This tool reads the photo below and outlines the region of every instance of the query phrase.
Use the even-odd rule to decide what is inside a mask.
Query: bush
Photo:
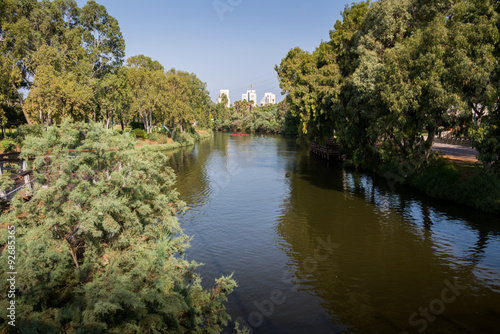
[[[175,179],[174,171],[167,166],[168,158],[163,152],[151,152],[137,147],[130,133],[120,135],[97,124],[65,123],[60,127],[51,127],[40,137],[26,137],[22,155],[35,157],[34,165],[43,166],[48,152],[52,155],[50,165],[34,170],[33,194],[29,202],[17,195],[13,198],[11,211],[0,216],[0,249],[7,249],[9,237],[9,225],[15,226],[17,252],[24,255],[16,259],[16,270],[22,281],[15,292],[16,308],[16,329],[22,333],[220,333],[229,319],[223,304],[237,283],[230,277],[217,278],[213,287],[204,288],[197,270],[198,264],[187,260],[184,254],[189,246],[189,237],[183,233],[175,214],[185,208],[172,185]],[[3,296],[0,300],[0,318],[6,319],[9,300]],[[0,323],[0,333],[11,332],[8,322]],[[4,279],[0,281],[0,291],[8,291],[10,283]],[[0,277],[7,277],[8,266],[1,265]],[[82,130],[88,135],[84,138],[79,137]]]
[[[159,141],[159,140],[161,136],[159,133],[153,132],[148,135],[148,139],[152,141]]]
[[[443,158],[438,158],[433,160],[419,173],[415,176],[411,182],[418,188],[426,192],[430,197],[447,198],[452,191],[454,186],[460,180],[460,172],[453,165],[449,163]]]
[[[5,139],[1,141],[1,147],[4,152],[12,152],[16,151],[17,147],[16,143],[13,140],[9,139]]]
[[[41,136],[45,130],[45,125],[39,124],[29,125],[25,124],[20,126],[17,129],[17,133],[16,142],[20,145],[21,145],[25,138],[30,135],[37,136]]]
[[[129,125],[132,129],[140,129],[144,130],[144,124],[141,122],[130,122]]]
[[[500,212],[500,177],[492,172],[478,168],[473,174],[465,178],[461,174],[454,166],[441,157],[432,161],[419,173],[408,180],[408,183],[423,191],[431,197],[449,200],[467,205],[483,211],[493,213]]]
[[[136,138],[140,138],[145,140],[147,138],[147,134],[146,133],[143,129],[135,128],[134,131],[133,131],[136,137]]]

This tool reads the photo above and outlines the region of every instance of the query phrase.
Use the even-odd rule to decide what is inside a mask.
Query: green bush
[[[407,180],[409,184],[423,191],[431,197],[449,200],[467,205],[486,212],[495,213],[500,212],[500,177],[492,172],[478,168],[473,174],[465,178],[461,174],[454,166],[441,157],[430,162],[428,166],[424,168],[418,173]]]
[[[137,139],[138,138],[145,139],[147,138],[147,134],[146,133],[143,129],[135,128],[134,131],[133,131]]]
[[[16,270],[23,283],[15,292],[16,308],[16,332],[29,333],[221,333],[229,319],[224,304],[236,285],[231,276],[216,278],[214,286],[208,286],[197,272],[198,263],[188,261],[185,257],[189,244],[189,236],[185,235],[175,215],[185,207],[173,185],[175,177],[172,169],[167,166],[168,158],[163,152],[138,148],[130,133],[117,135],[115,131],[104,129],[101,124],[70,123],[65,121],[60,127],[52,126],[40,137],[27,137],[23,147],[23,153],[34,157],[33,165],[44,166],[47,152],[59,152],[51,157],[50,166],[34,170],[33,195],[29,201],[18,195],[13,198],[10,210],[0,216],[0,248],[7,249],[9,237],[8,225],[15,226],[17,252],[24,255],[16,259]],[[3,294],[0,300],[0,318],[6,319],[9,300]],[[0,333],[14,332],[5,320],[0,324]],[[6,292],[11,284],[3,278],[0,282],[0,290]],[[1,265],[0,277],[7,277],[8,265]],[[161,148],[160,145],[143,145],[149,148]],[[82,130],[88,134],[84,139],[79,136]]]
[[[486,212],[495,213],[500,213],[500,177],[491,172],[479,170],[464,181],[457,184],[453,187],[452,198],[455,201],[463,203]]]
[[[144,130],[144,124],[141,122],[130,122],[129,125],[132,129],[140,129]]]
[[[41,124],[37,124],[31,125],[26,124],[19,126],[17,129],[17,134],[16,141],[18,144],[22,144],[22,143],[26,137],[30,135],[35,136],[42,136],[42,135],[45,130],[45,126]]]
[[[16,143],[13,140],[9,139],[5,139],[1,141],[1,147],[4,152],[12,152],[16,151],[17,147]]]
[[[160,134],[156,132],[153,132],[148,135],[148,139],[152,140],[153,141],[159,141],[159,140],[161,136]]]
[[[430,197],[446,198],[448,197],[452,188],[459,182],[460,176],[460,172],[451,164],[441,157],[433,160],[414,177],[410,182],[411,183],[418,188],[426,192]]]

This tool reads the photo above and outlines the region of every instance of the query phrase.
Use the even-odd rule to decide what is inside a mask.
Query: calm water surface
[[[231,137],[227,134],[216,133],[214,137],[193,147],[174,152],[170,160],[178,177],[177,188],[190,209],[178,217],[185,232],[193,237],[188,254],[189,258],[204,264],[199,270],[207,286],[213,284],[213,279],[233,272],[239,286],[230,297],[227,306],[232,318],[248,325],[256,333],[500,333],[500,218],[464,207],[428,198],[416,191],[401,186],[392,192],[385,179],[328,165],[309,156],[307,149],[297,146],[294,139],[270,136]]]

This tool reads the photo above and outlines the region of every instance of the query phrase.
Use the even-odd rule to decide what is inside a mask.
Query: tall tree
[[[132,118],[132,114],[130,113],[131,93],[129,83],[127,68],[119,68],[112,73],[107,73],[101,82],[98,93],[99,103],[103,112],[102,116],[105,123],[106,128],[109,128],[110,122],[119,121],[123,132],[124,128],[124,121]]]
[[[105,7],[96,3],[95,1],[89,0],[86,5],[82,8],[80,21],[84,30],[83,37],[83,42],[88,55],[89,61],[92,67],[92,78],[102,78],[105,74],[110,72],[114,68],[121,65],[123,62],[125,47],[125,42],[119,27],[118,21],[113,17],[109,15]]]
[[[98,113],[102,108],[98,97],[103,78],[114,69],[122,65],[124,56],[125,43],[117,20],[109,14],[104,6],[100,5],[93,0],[89,0],[85,6],[81,9],[80,21],[83,29],[83,46],[86,51],[89,63],[91,64],[91,70],[92,86],[94,90],[94,95],[93,118],[95,122],[98,118]]]
[[[127,59],[128,75],[131,92],[131,108],[136,111],[143,124],[148,134],[152,131],[153,121],[153,113],[164,110],[161,107],[165,100],[166,88],[166,79],[163,66],[159,62],[154,61],[150,58],[143,55],[139,55]]]

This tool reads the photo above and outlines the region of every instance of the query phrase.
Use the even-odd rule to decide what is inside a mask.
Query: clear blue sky
[[[329,33],[348,1],[315,0],[310,1],[274,0],[148,0],[138,1],[126,0],[95,0],[105,6],[109,14],[117,19],[126,42],[126,57],[143,54],[157,60],[167,69],[173,68],[194,73],[205,82],[213,100],[217,97],[219,89],[229,89],[231,102],[241,99],[241,95],[254,84],[259,104],[265,92],[275,92],[278,102],[282,100],[274,66],[280,62],[291,48],[298,46],[307,51],[312,51],[322,40],[329,41]],[[83,7],[86,0],[77,0],[78,6]],[[229,6],[222,9],[216,10],[216,4]]]

